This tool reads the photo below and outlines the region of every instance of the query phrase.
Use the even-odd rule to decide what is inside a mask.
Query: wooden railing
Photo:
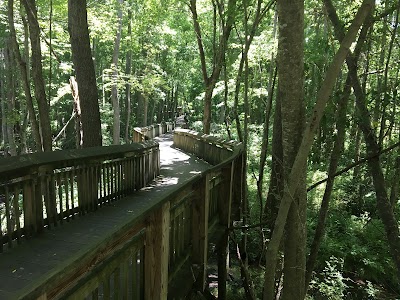
[[[175,124],[171,122],[163,122],[163,123],[151,125],[146,127],[135,127],[133,133],[133,141],[136,142],[141,142],[147,140],[152,139],[168,132],[172,132],[175,128]]]
[[[60,225],[79,215],[83,215],[145,186],[159,174],[159,151],[158,144],[151,141],[120,146],[98,147],[83,149],[30,154],[7,158],[0,160],[0,221],[0,253],[5,245],[10,249],[16,243],[20,243],[23,238],[33,236],[47,228]]]
[[[243,148],[240,143],[233,141],[227,141],[210,136],[184,129],[177,129],[174,133],[174,146],[191,153],[215,166],[194,179],[186,189],[181,190],[178,197],[171,198],[171,205],[170,218],[171,222],[169,247],[170,251],[169,259],[170,267],[170,286],[169,299],[181,299],[185,297],[187,292],[183,287],[187,282],[190,289],[194,283],[200,289],[204,289],[206,282],[206,272],[208,256],[210,249],[208,248],[211,241],[216,245],[220,262],[218,263],[219,273],[218,295],[223,299],[226,294],[226,263],[228,236],[228,229],[233,219],[238,219],[241,200],[243,194],[241,188],[243,179]],[[195,282],[191,282],[187,269],[191,269],[189,274],[195,274]]]
[[[207,261],[210,250],[209,245],[211,241],[218,245],[219,259],[219,295],[226,295],[226,286],[227,230],[231,223],[231,217],[240,206],[241,192],[243,148],[240,143],[225,141],[186,130],[174,130],[174,146],[183,150],[194,152],[202,159],[216,164],[207,171],[194,177],[183,186],[172,190],[167,197],[157,199],[157,203],[148,204],[147,208],[143,208],[143,203],[137,203],[137,207],[144,212],[129,224],[130,231],[121,233],[122,237],[117,239],[108,258],[103,260],[80,278],[77,283],[60,282],[59,286],[71,285],[65,292],[47,294],[47,298],[58,297],[72,299],[98,298],[111,299],[146,299],[150,300],[183,299],[194,285],[199,289],[204,289],[206,282]]]
[[[135,213],[108,236],[83,254],[76,254],[69,265],[52,272],[49,277],[24,295],[26,299],[146,299],[150,300],[183,299],[194,285],[201,290],[205,287],[210,242],[216,243],[219,260],[219,294],[222,299],[226,292],[226,267],[228,228],[241,203],[243,172],[243,146],[236,142],[227,142],[187,130],[176,130],[174,134],[174,146],[197,156],[213,164],[207,171],[198,174],[178,187],[170,189],[160,197],[139,197],[129,203],[129,210]],[[154,142],[126,146],[123,152],[121,146],[116,148],[78,151],[63,152],[62,159],[55,153],[53,158],[43,156],[20,167],[2,186],[6,196],[6,212],[14,210],[14,199],[22,199],[22,203],[28,199],[35,199],[35,213],[43,212],[39,220],[27,217],[29,204],[22,204],[25,223],[11,227],[2,236],[7,243],[15,233],[18,239],[31,225],[27,220],[33,219],[35,224],[42,223],[48,226],[61,223],[79,213],[83,214],[88,210],[126,194],[139,187],[159,173],[158,148]],[[71,190],[81,198],[79,203],[71,202]],[[80,179],[88,185],[81,193],[79,185]],[[54,195],[53,206],[49,205],[50,195]],[[96,193],[90,184],[98,188]],[[34,169],[33,176],[27,172]],[[13,167],[9,166],[8,172],[12,172]]]

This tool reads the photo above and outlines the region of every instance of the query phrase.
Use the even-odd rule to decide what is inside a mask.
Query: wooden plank
[[[121,274],[120,272],[121,291],[122,297],[120,297],[124,300],[126,300],[128,299],[130,290],[129,285],[129,262],[131,258],[130,256],[128,259],[123,260],[121,266],[120,264],[120,268]]]
[[[170,203],[168,202],[151,214],[148,220],[148,225],[146,228],[145,262],[145,299],[150,300],[163,300],[167,299],[168,287],[168,266],[169,244],[170,208]]]
[[[120,277],[121,270],[119,264],[115,269],[113,275],[114,275],[113,278],[113,299],[121,299],[121,297],[120,296],[122,291],[121,290],[120,279],[121,275]]]
[[[140,287],[139,283],[140,273],[138,266],[138,253],[136,253],[132,256],[131,273],[131,298],[134,300],[139,299]]]
[[[47,295],[45,294],[43,294],[36,299],[37,300],[47,300]]]
[[[219,184],[218,211],[220,224],[225,225],[229,228],[231,221],[231,213],[232,207],[233,191],[235,163],[234,164],[234,160],[230,165],[230,167],[227,167],[222,170],[222,177],[223,179],[220,185]]]
[[[119,249],[117,249],[106,259],[94,267],[87,275],[80,279],[78,283],[63,296],[64,297],[70,299],[77,299],[75,300],[83,299],[92,293],[93,290],[97,288],[103,283],[103,290],[106,298],[106,294],[110,294],[112,289],[114,298],[115,299],[120,299],[119,295],[123,295],[128,292],[120,289],[122,286],[125,290],[128,288],[127,284],[121,284],[121,276],[126,283],[127,280],[127,274],[120,274],[121,270],[126,263],[127,259],[133,255],[134,257],[138,250],[143,244],[143,232],[135,236],[128,242]],[[110,280],[113,273],[113,285],[111,289],[110,284]]]
[[[207,254],[208,250],[208,221],[209,215],[210,193],[209,184],[210,186],[211,175],[207,174],[201,182],[194,188],[196,192],[193,200],[192,211],[192,259],[199,272],[199,276],[197,279],[198,288],[203,291],[205,287],[206,281]]]
[[[11,214],[10,201],[9,188],[7,185],[5,188],[5,204],[6,212],[7,232],[6,232],[8,243],[8,247],[11,248],[12,246],[12,236],[13,230]]]
[[[74,195],[75,195],[74,191],[75,173],[75,169],[73,169],[70,174],[70,186],[71,204],[71,211],[73,212],[75,209],[75,200]],[[75,217],[74,213],[72,213],[72,219],[76,218]]]
[[[69,180],[69,172],[65,172],[62,176],[62,179],[64,183],[65,202],[65,211],[66,221],[68,221],[70,220],[72,211],[70,209],[70,197],[69,189],[70,185]]]
[[[24,228],[26,236],[32,236],[35,230],[35,226],[34,203],[34,195],[33,180],[31,179],[27,179],[29,180],[24,181],[23,188],[23,196],[24,224]]]
[[[108,276],[103,282],[103,299],[108,300],[110,299],[110,279]]]
[[[20,184],[18,182],[16,185],[15,183],[14,190],[13,205],[14,215],[16,227],[16,233],[17,243],[20,244],[21,242],[20,237],[21,239],[21,230],[20,217],[19,200],[20,190],[19,186]]]
[[[55,182],[57,186],[58,195],[59,205],[59,219],[61,225],[63,222],[64,217],[63,200],[63,194],[62,183],[61,174],[63,173],[57,173],[55,176]]]

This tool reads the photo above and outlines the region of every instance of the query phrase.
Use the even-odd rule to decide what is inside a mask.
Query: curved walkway
[[[103,249],[106,242],[111,240],[114,235],[120,234],[141,221],[146,212],[155,208],[169,195],[174,193],[194,177],[211,167],[208,163],[172,147],[172,134],[168,134],[161,137],[156,138],[160,146],[160,155],[161,175],[148,186],[129,196],[98,209],[97,211],[75,219],[58,227],[54,227],[37,237],[25,241],[19,246],[0,254],[0,299],[29,299],[24,296],[32,292],[35,296],[40,296],[40,291],[35,295],[34,290],[39,286],[51,284],[52,278],[64,276],[84,259],[90,256],[96,251]]]

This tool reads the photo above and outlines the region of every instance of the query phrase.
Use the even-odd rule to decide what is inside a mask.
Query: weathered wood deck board
[[[161,154],[161,176],[149,186],[129,196],[106,205],[96,211],[63,223],[63,225],[46,230],[42,235],[25,241],[20,245],[0,255],[0,299],[17,299],[22,298],[41,284],[45,284],[54,276],[60,277],[75,264],[101,247],[115,235],[131,228],[142,221],[143,213],[161,205],[164,198],[174,193],[193,178],[211,166],[194,156],[190,156],[178,150],[171,148],[172,142],[171,134],[159,139]]]

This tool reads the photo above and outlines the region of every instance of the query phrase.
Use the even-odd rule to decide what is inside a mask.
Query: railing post
[[[217,246],[218,260],[218,299],[226,299],[227,295],[226,283],[227,281],[227,271],[229,247],[229,234],[228,229],[231,224],[231,213],[232,207],[233,189],[234,169],[235,165],[234,160],[230,165],[230,166],[222,169],[222,179],[223,181],[220,187],[218,203],[219,220],[220,224],[225,227],[225,231],[223,235],[219,241]]]
[[[167,299],[168,289],[168,269],[169,247],[170,205],[168,201],[162,207],[158,209],[150,215],[146,229],[145,256],[145,300],[163,300]]]
[[[242,196],[243,190],[242,192],[243,183],[242,185],[243,175],[243,154],[242,154],[235,159],[234,171],[233,186],[234,186],[233,190],[233,194],[232,205],[233,209],[231,214],[233,219],[235,220],[239,220],[241,216],[240,217],[240,212],[242,205]]]
[[[208,244],[208,222],[209,214],[210,192],[210,180],[211,175],[207,174],[200,182],[200,184],[194,188],[195,194],[192,207],[192,243],[193,247],[192,252],[192,259],[195,266],[197,265],[198,269],[197,286],[200,290],[204,290],[206,282],[206,276]]]
[[[52,226],[56,226],[58,222],[57,210],[55,190],[55,183],[53,170],[53,166],[49,165],[43,165],[38,168],[38,176],[41,181],[40,191],[44,198],[45,206],[46,210],[47,220],[49,228]],[[42,214],[43,216],[43,211]]]
[[[41,232],[43,228],[43,203],[41,197],[41,182],[38,178],[38,173],[33,171],[32,175],[32,179],[26,182],[25,183],[23,189],[24,189],[23,196],[24,200],[23,204],[24,214],[24,226],[27,236],[31,236],[38,232]]]

